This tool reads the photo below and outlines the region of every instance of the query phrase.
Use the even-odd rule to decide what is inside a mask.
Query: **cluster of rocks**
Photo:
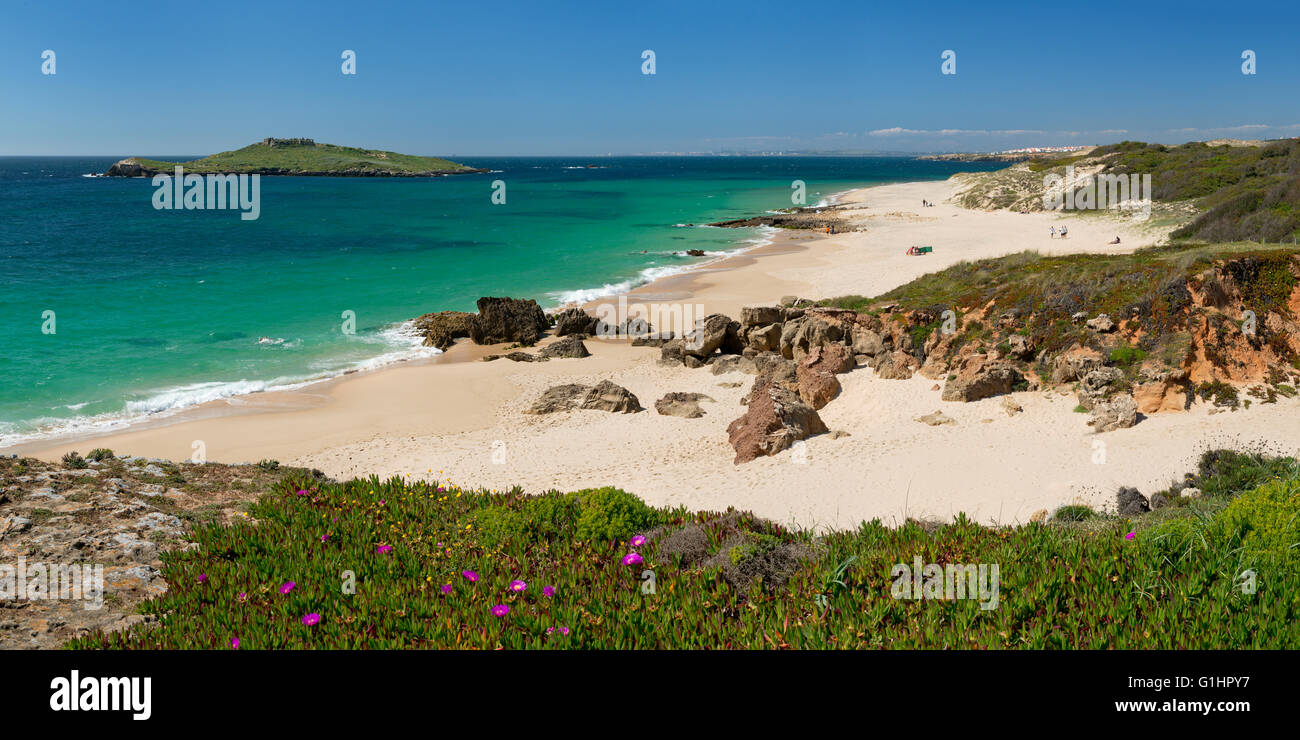
[[[1118,489],[1116,496],[1117,513],[1121,516],[1137,516],[1168,505],[1174,498],[1197,499],[1203,497],[1203,492],[1187,482],[1179,482],[1166,491],[1153,493],[1149,498],[1142,495],[1139,490],[1133,487],[1123,486]]]
[[[166,583],[160,574],[162,552],[198,547],[187,539],[191,521],[231,521],[270,482],[282,474],[253,466],[174,465],[166,460],[103,456],[101,460],[75,459],[75,467],[63,467],[29,458],[0,458],[0,564],[16,569],[21,559],[30,578],[35,566],[103,568],[103,595],[91,599],[83,589],[81,599],[0,599],[0,648],[53,649],[70,639],[96,630],[113,631],[153,618],[135,612],[139,602],[165,592]]]
[[[706,316],[684,335],[652,334],[648,323],[637,320],[613,327],[575,307],[555,314],[553,334],[569,339],[537,353],[513,352],[502,356],[519,362],[588,355],[582,339],[593,335],[634,337],[633,345],[658,347],[660,365],[710,369],[714,375],[741,373],[756,376],[742,402],[747,410],[727,428],[738,463],[781,452],[800,440],[827,430],[817,412],[841,394],[840,374],[868,366],[882,379],[908,379],[917,374],[934,380],[944,402],[970,402],[1053,385],[1075,384],[1080,410],[1090,413],[1089,424],[1097,433],[1133,426],[1143,414],[1186,408],[1191,399],[1187,371],[1174,368],[1156,372],[1142,368],[1132,375],[1113,365],[1103,353],[1080,342],[1048,358],[1036,345],[1029,318],[1016,309],[990,314],[988,309],[967,312],[961,326],[941,309],[902,310],[895,304],[876,305],[870,313],[823,306],[788,296],[775,306],[744,307],[738,320],[720,313]],[[430,314],[440,318],[429,336],[454,336],[457,332],[524,343],[545,331],[545,318],[533,302],[483,298],[479,315]],[[571,408],[599,408],[571,386],[556,386],[538,401],[542,413]],[[671,393],[654,404],[659,413],[696,419],[705,413],[694,393]],[[1080,312],[1071,317],[1074,324],[1099,338],[1086,342],[1106,346],[1099,336],[1121,331],[1122,325],[1105,314],[1093,316]],[[918,420],[938,426],[956,422],[938,411]],[[1002,404],[1008,416],[1023,410],[1013,402]]]
[[[727,228],[754,227],[773,227],[789,229],[810,229],[820,231],[831,229],[837,232],[857,231],[859,227],[845,216],[846,207],[834,206],[793,207],[782,213],[774,213],[741,219],[734,219],[712,223],[708,226]]]
[[[504,297],[481,297],[477,302],[478,313],[447,311],[425,314],[413,320],[415,330],[424,335],[424,345],[446,350],[457,338],[467,337],[477,344],[514,343],[532,347],[551,327],[551,320],[535,300]]]
[[[504,354],[491,354],[484,356],[483,361],[490,361],[503,358],[519,362],[542,362],[557,358],[588,358],[591,354],[582,340],[582,335],[568,335],[544,347],[540,352],[533,354],[521,351],[515,351]]]

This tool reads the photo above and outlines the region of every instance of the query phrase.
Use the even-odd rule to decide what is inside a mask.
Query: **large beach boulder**
[[[812,348],[828,344],[847,344],[851,338],[852,322],[856,317],[855,312],[838,309],[821,308],[808,311],[798,318],[789,318],[784,322],[779,343],[779,352],[786,358],[798,361]]]
[[[580,384],[565,384],[548,388],[542,395],[525,413],[532,414],[545,414],[571,410],[579,407],[591,387]]]
[[[824,372],[808,371],[800,368],[797,378],[799,397],[814,409],[819,410],[823,408],[841,392],[842,386],[836,377],[832,374]]]
[[[685,357],[684,350],[685,340],[679,337],[664,342],[660,347],[660,355],[659,364],[665,366],[682,365]]]
[[[1130,427],[1137,423],[1137,405],[1133,398],[1127,395],[1120,395],[1110,401],[1098,404],[1093,408],[1089,423],[1097,433],[1102,433]]]
[[[970,402],[1012,392],[1015,385],[1023,380],[1021,373],[1010,363],[991,360],[985,355],[974,354],[965,358],[954,377],[945,383],[941,396],[944,401]]]
[[[898,379],[905,380],[911,378],[916,364],[915,358],[910,354],[901,350],[890,352],[884,352],[875,356],[871,364],[878,377],[884,379]]]
[[[775,323],[764,326],[750,328],[745,334],[746,345],[758,352],[779,350],[783,324]]]
[[[548,345],[540,351],[539,356],[546,359],[559,358],[584,358],[592,355],[578,335],[568,335]]]
[[[482,297],[476,302],[479,312],[469,327],[469,336],[476,344],[493,344],[513,342],[528,346],[536,343],[550,326],[549,321],[543,310],[534,300],[503,297]]]
[[[589,390],[583,399],[580,408],[584,409],[605,411],[617,413],[634,413],[643,410],[636,396],[626,389],[605,379]]]
[[[1103,366],[1091,370],[1081,378],[1077,397],[1080,405],[1089,410],[1104,402],[1111,395],[1115,392],[1117,385],[1124,379],[1124,373],[1119,368]]]
[[[753,357],[759,378],[766,379],[767,382],[778,384],[794,392],[798,393],[797,364],[775,353],[762,353]]]
[[[744,307],[741,312],[741,327],[747,329],[754,327],[760,327],[782,322],[784,314],[781,307]]]
[[[588,314],[581,308],[569,308],[558,312],[555,316],[554,335],[561,337],[574,334],[594,334],[598,319]]]
[[[628,390],[606,379],[594,387],[580,384],[569,384],[554,386],[546,390],[542,395],[525,413],[532,414],[544,414],[577,409],[596,410],[620,413],[633,413],[643,410],[637,398]]]
[[[800,370],[816,372],[824,372],[834,375],[844,373],[854,369],[856,364],[853,355],[848,346],[841,344],[828,344],[812,348],[797,364]]]
[[[454,311],[443,311],[425,314],[413,320],[415,330],[424,336],[423,345],[445,350],[452,345],[457,338],[470,336],[470,328],[475,318],[473,313]]]
[[[729,440],[736,452],[734,463],[739,464],[750,461],[761,455],[774,455],[790,447],[796,442],[815,434],[826,433],[828,429],[815,410],[784,386],[772,382],[760,375],[750,393],[746,413],[728,425]]]
[[[863,355],[873,358],[886,350],[884,339],[881,334],[867,327],[857,326],[852,329],[851,344],[852,352],[856,355]]]
[[[815,409],[821,409],[841,392],[841,385],[835,375],[854,369],[855,361],[847,346],[840,344],[829,344],[812,348],[796,365],[796,378],[800,397]]]
[[[1099,351],[1076,344],[1057,356],[1052,365],[1051,383],[1058,384],[1075,381],[1080,379],[1093,369],[1104,365],[1105,359]]]
[[[1117,506],[1118,514],[1122,516],[1136,516],[1150,511],[1150,506],[1147,500],[1135,487],[1120,487],[1117,492]]]
[[[734,349],[735,355],[740,352],[738,332],[741,325],[722,314],[712,314],[697,322],[696,328],[686,336],[686,340],[683,346],[683,353],[700,358],[705,358],[727,345],[727,349]]]

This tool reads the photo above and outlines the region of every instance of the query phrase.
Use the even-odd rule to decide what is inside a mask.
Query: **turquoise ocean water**
[[[431,179],[262,178],[260,218],[242,221],[237,211],[154,210],[149,180],[93,178],[118,158],[0,157],[0,447],[41,436],[102,427],[239,393],[286,387],[429,352],[417,347],[399,324],[424,312],[447,309],[472,310],[479,295],[531,296],[547,307],[615,292],[752,245],[765,236],[758,230],[680,227],[789,207],[792,180],[805,181],[810,205],[836,192],[864,185],[947,177],[954,172],[985,167],[895,158],[770,157],[474,158],[466,162],[494,173]],[[492,182],[506,182],[506,204],[492,204]],[[355,312],[356,333],[343,333],[344,311]],[[704,259],[683,256],[686,249],[706,250]]]

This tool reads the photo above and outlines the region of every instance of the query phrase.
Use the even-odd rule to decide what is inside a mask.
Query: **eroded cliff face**
[[[945,398],[971,400],[1004,391],[1003,387],[1030,389],[1085,381],[1100,368],[1114,368],[1101,399],[1118,392],[1132,393],[1142,414],[1186,409],[1194,395],[1215,396],[1228,385],[1256,385],[1251,394],[1266,400],[1278,392],[1291,396],[1300,374],[1300,255],[1281,255],[1223,260],[1195,275],[1166,285],[1156,300],[1130,306],[1127,317],[1077,311],[1066,317],[1048,308],[1002,310],[996,298],[978,306],[956,307],[946,326],[940,308],[901,310],[894,306],[864,322],[869,334],[858,340],[875,368],[882,364],[890,373],[899,364],[917,368],[924,377],[946,379]],[[1093,398],[1081,398],[1085,408]],[[961,388],[975,388],[973,395]]]

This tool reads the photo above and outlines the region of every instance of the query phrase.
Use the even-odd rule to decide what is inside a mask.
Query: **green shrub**
[[[86,461],[77,451],[71,451],[62,456],[62,462],[65,468],[70,469],[83,469],[89,467]]]
[[[1139,363],[1147,357],[1147,353],[1139,348],[1126,345],[1113,349],[1109,356],[1112,363],[1124,367]]]
[[[114,458],[114,454],[111,449],[103,448],[95,448],[87,455],[87,459],[98,462]]]
[[[603,540],[626,540],[650,526],[659,522],[659,514],[634,495],[612,486],[596,489],[585,489],[572,494],[577,501],[580,512],[577,521],[576,536],[580,541]]]
[[[535,497],[529,497],[484,508],[473,513],[469,519],[475,539],[484,546],[500,548],[511,542],[525,545],[552,540],[573,526],[578,516],[578,503],[575,497],[554,492]]]
[[[1197,473],[1188,481],[1202,490],[1206,496],[1230,497],[1255,488],[1273,479],[1294,477],[1297,470],[1297,460],[1287,457],[1279,458],[1260,454],[1223,449],[1206,451],[1199,460]]]
[[[1062,521],[1071,521],[1078,522],[1087,520],[1095,517],[1096,513],[1088,506],[1079,504],[1067,505],[1057,508],[1053,515],[1054,519]]]
[[[1216,380],[1204,382],[1196,388],[1196,392],[1203,401],[1209,400],[1216,406],[1232,408],[1236,408],[1239,404],[1237,388],[1231,384]]]
[[[1220,514],[1226,535],[1233,542],[1240,542],[1242,556],[1266,566],[1295,568],[1300,562],[1300,482],[1276,480],[1265,484],[1234,499]]]
[[[264,459],[259,461],[256,465],[258,468],[267,471],[275,471],[279,469],[280,464],[277,460],[269,459]]]

